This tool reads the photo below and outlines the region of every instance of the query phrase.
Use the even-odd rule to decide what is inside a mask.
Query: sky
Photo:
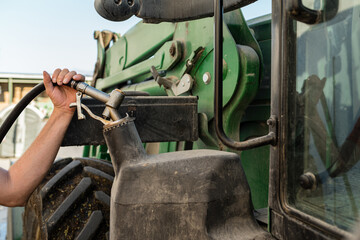
[[[134,17],[124,22],[112,22],[102,18],[95,10],[93,4],[94,0],[64,0],[58,1],[50,0],[37,0],[33,1],[25,0],[0,0],[0,73],[40,73],[44,70],[51,72],[58,67],[71,69],[86,75],[92,75],[93,69],[96,61],[97,53],[96,41],[93,37],[94,30],[109,30],[123,34],[142,19]],[[271,0],[259,0],[259,1],[242,9],[246,19],[251,19],[271,12]]]

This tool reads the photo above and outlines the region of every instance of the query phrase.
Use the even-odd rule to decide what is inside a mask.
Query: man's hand
[[[52,78],[50,76],[45,70],[43,73],[44,83],[46,90],[47,95],[49,96],[54,105],[54,111],[59,110],[64,113],[68,113],[73,114],[75,110],[73,107],[73,109],[69,108],[70,103],[75,102],[76,97],[76,90],[71,88],[67,86],[61,86],[61,85],[69,83],[70,80],[73,79],[77,81],[85,81],[85,76],[78,74],[74,71],[70,71],[66,68],[62,70],[57,68],[53,73]],[[57,83],[58,86],[54,86],[53,83]]]
[[[48,95],[51,99],[54,105],[54,110],[49,119],[33,143],[16,163],[10,167],[9,172],[0,168],[0,184],[1,188],[0,195],[0,205],[13,206],[21,206],[25,204],[30,195],[46,175],[54,160],[63,138],[73,115],[74,110],[69,108],[70,102],[75,102],[77,91],[67,86],[60,86],[66,84],[72,79],[79,81],[84,81],[85,77],[73,71],[71,72],[67,69],[56,69],[53,74],[52,80],[47,72],[43,72],[44,80],[44,84]],[[53,82],[58,84],[58,86],[53,86]]]

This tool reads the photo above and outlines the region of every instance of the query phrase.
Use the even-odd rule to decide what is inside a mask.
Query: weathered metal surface
[[[270,230],[273,236],[279,239],[289,240],[298,239],[324,240],[335,239],[344,239],[344,236],[350,237],[350,233],[342,233],[345,235],[341,236],[340,234],[333,234],[336,232],[336,228],[332,227],[331,231],[320,231],[320,229],[312,227],[314,226],[308,222],[302,221],[298,218],[292,217],[282,211],[278,212],[271,210],[270,215],[271,222],[270,225]]]
[[[294,56],[297,56],[296,47],[296,34],[293,21],[289,13],[286,8],[287,0],[274,0],[272,7],[273,11],[272,16],[272,38],[276,39],[272,45],[272,53],[271,110],[271,114],[275,115],[279,117],[278,128],[279,137],[277,146],[272,146],[270,154],[269,192],[270,224],[270,231],[277,239],[342,239],[349,236],[350,234],[326,222],[307,214],[290,206],[288,192],[294,190],[294,185],[289,185],[287,178],[289,176],[294,176],[295,168],[288,169],[290,160],[295,163],[291,156],[294,155],[287,142],[291,135],[290,132],[291,128],[289,123],[295,115],[289,115],[290,109],[295,109],[289,102],[289,96],[295,96],[296,91],[290,87],[296,77],[297,71]],[[331,215],[334,214],[329,211],[327,214]]]
[[[254,219],[250,195],[250,191],[238,154],[211,150],[195,150],[153,155],[146,155],[133,123],[129,122],[128,124],[109,127],[104,128],[104,135],[110,152],[116,175],[111,194],[110,227],[110,239],[248,239],[272,239],[271,235],[262,229]]]
[[[135,117],[135,123],[143,142],[181,141],[194,141],[198,139],[197,120],[197,97],[165,97],[127,96],[123,102],[119,110],[120,115],[124,117],[127,112],[131,117]],[[102,123],[91,118],[88,114],[84,112],[86,116],[86,120],[77,121],[77,114],[75,113],[62,143],[63,146],[82,145],[98,145],[105,144],[102,132],[103,127]],[[104,109],[105,105],[95,100],[85,98],[81,102],[88,106],[94,114],[101,116]]]

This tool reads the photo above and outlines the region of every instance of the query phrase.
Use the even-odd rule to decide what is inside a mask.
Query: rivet
[[[206,72],[204,73],[202,79],[203,77],[203,81],[205,84],[209,84],[211,81],[211,76],[209,72]]]

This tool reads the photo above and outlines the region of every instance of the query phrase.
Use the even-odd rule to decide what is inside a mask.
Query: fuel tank
[[[105,125],[103,132],[115,170],[115,177],[111,192],[110,223],[110,239],[249,239],[267,239],[271,236],[259,227],[253,216],[253,209],[250,196],[250,190],[238,155],[233,153],[211,150],[193,150],[151,155],[146,154],[133,121],[129,120],[117,124]]]

